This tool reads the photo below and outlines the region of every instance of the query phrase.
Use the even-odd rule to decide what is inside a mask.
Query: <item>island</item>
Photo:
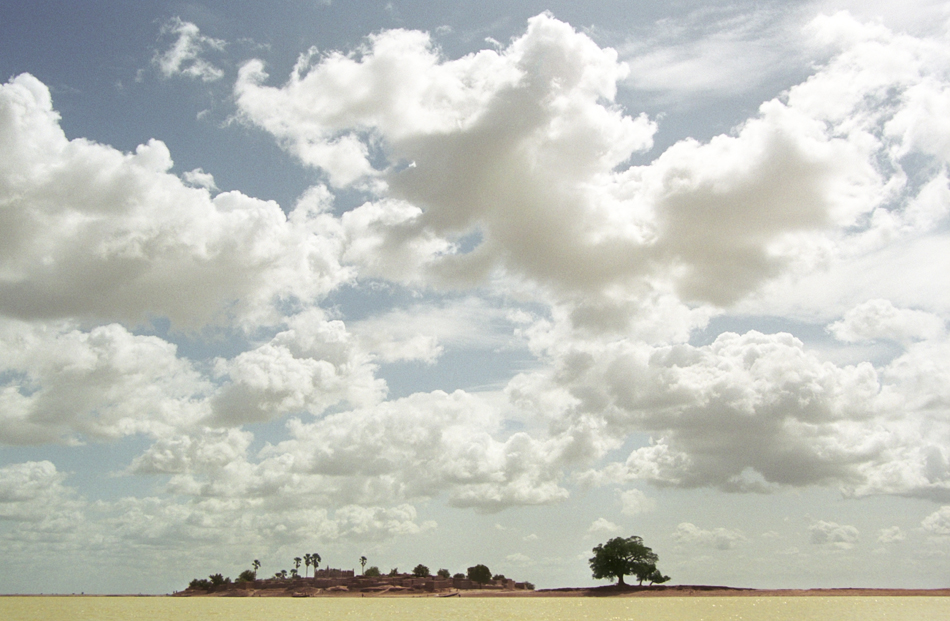
[[[419,564],[408,574],[395,569],[383,576],[377,567],[365,568],[365,557],[360,558],[365,570],[359,575],[353,569],[315,568],[312,576],[300,576],[298,571],[301,558],[294,560],[298,567],[290,571],[282,570],[270,578],[259,579],[256,573],[261,564],[256,559],[252,565],[255,569],[243,571],[235,581],[216,573],[205,579],[194,579],[185,590],[173,594],[179,596],[275,597],[300,597],[356,595],[404,595],[437,594],[441,596],[461,596],[462,592],[479,593],[534,591],[534,585],[526,581],[517,581],[500,574],[492,574],[486,565],[479,564],[468,568],[466,574],[458,573],[454,575],[442,568],[432,576],[426,566]]]

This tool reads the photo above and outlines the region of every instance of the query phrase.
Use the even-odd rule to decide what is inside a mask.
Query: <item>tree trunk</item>
[[[625,582],[624,581],[624,577],[622,573],[619,577],[618,584],[618,586],[626,586]]]

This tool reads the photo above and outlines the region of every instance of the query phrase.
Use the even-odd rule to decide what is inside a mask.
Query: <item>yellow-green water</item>
[[[201,621],[218,619],[232,621],[496,621],[708,621],[743,620],[794,621],[823,620],[846,621],[906,620],[922,621],[950,619],[950,598],[923,597],[747,597],[639,598],[377,598],[369,599],[347,598],[146,598],[124,597],[1,597],[0,602],[0,619],[7,621]]]

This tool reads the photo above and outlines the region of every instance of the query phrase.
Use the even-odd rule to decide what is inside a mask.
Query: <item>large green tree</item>
[[[658,556],[648,547],[644,545],[641,536],[633,536],[626,538],[618,537],[610,540],[593,548],[594,556],[588,560],[595,579],[618,579],[618,585],[625,585],[624,576],[629,575],[635,576],[641,585],[643,581],[652,579],[659,573],[656,567]]]
[[[492,574],[488,567],[482,564],[480,564],[467,568],[467,578],[475,582],[484,584],[490,582],[492,578]]]

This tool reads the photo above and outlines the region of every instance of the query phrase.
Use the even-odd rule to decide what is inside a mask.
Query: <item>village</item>
[[[468,568],[467,574],[458,573],[453,576],[446,570],[441,570],[435,575],[428,575],[428,569],[420,565],[411,573],[401,573],[394,569],[387,575],[372,575],[378,573],[373,567],[358,576],[355,571],[332,568],[316,569],[313,577],[287,576],[278,575],[265,579],[257,579],[255,572],[243,572],[235,582],[216,573],[207,579],[194,579],[187,589],[175,594],[181,596],[210,595],[238,597],[261,596],[282,596],[305,597],[340,594],[401,594],[424,593],[454,595],[464,591],[524,591],[535,590],[531,582],[519,582],[501,575],[492,575],[486,566],[478,565]]]

